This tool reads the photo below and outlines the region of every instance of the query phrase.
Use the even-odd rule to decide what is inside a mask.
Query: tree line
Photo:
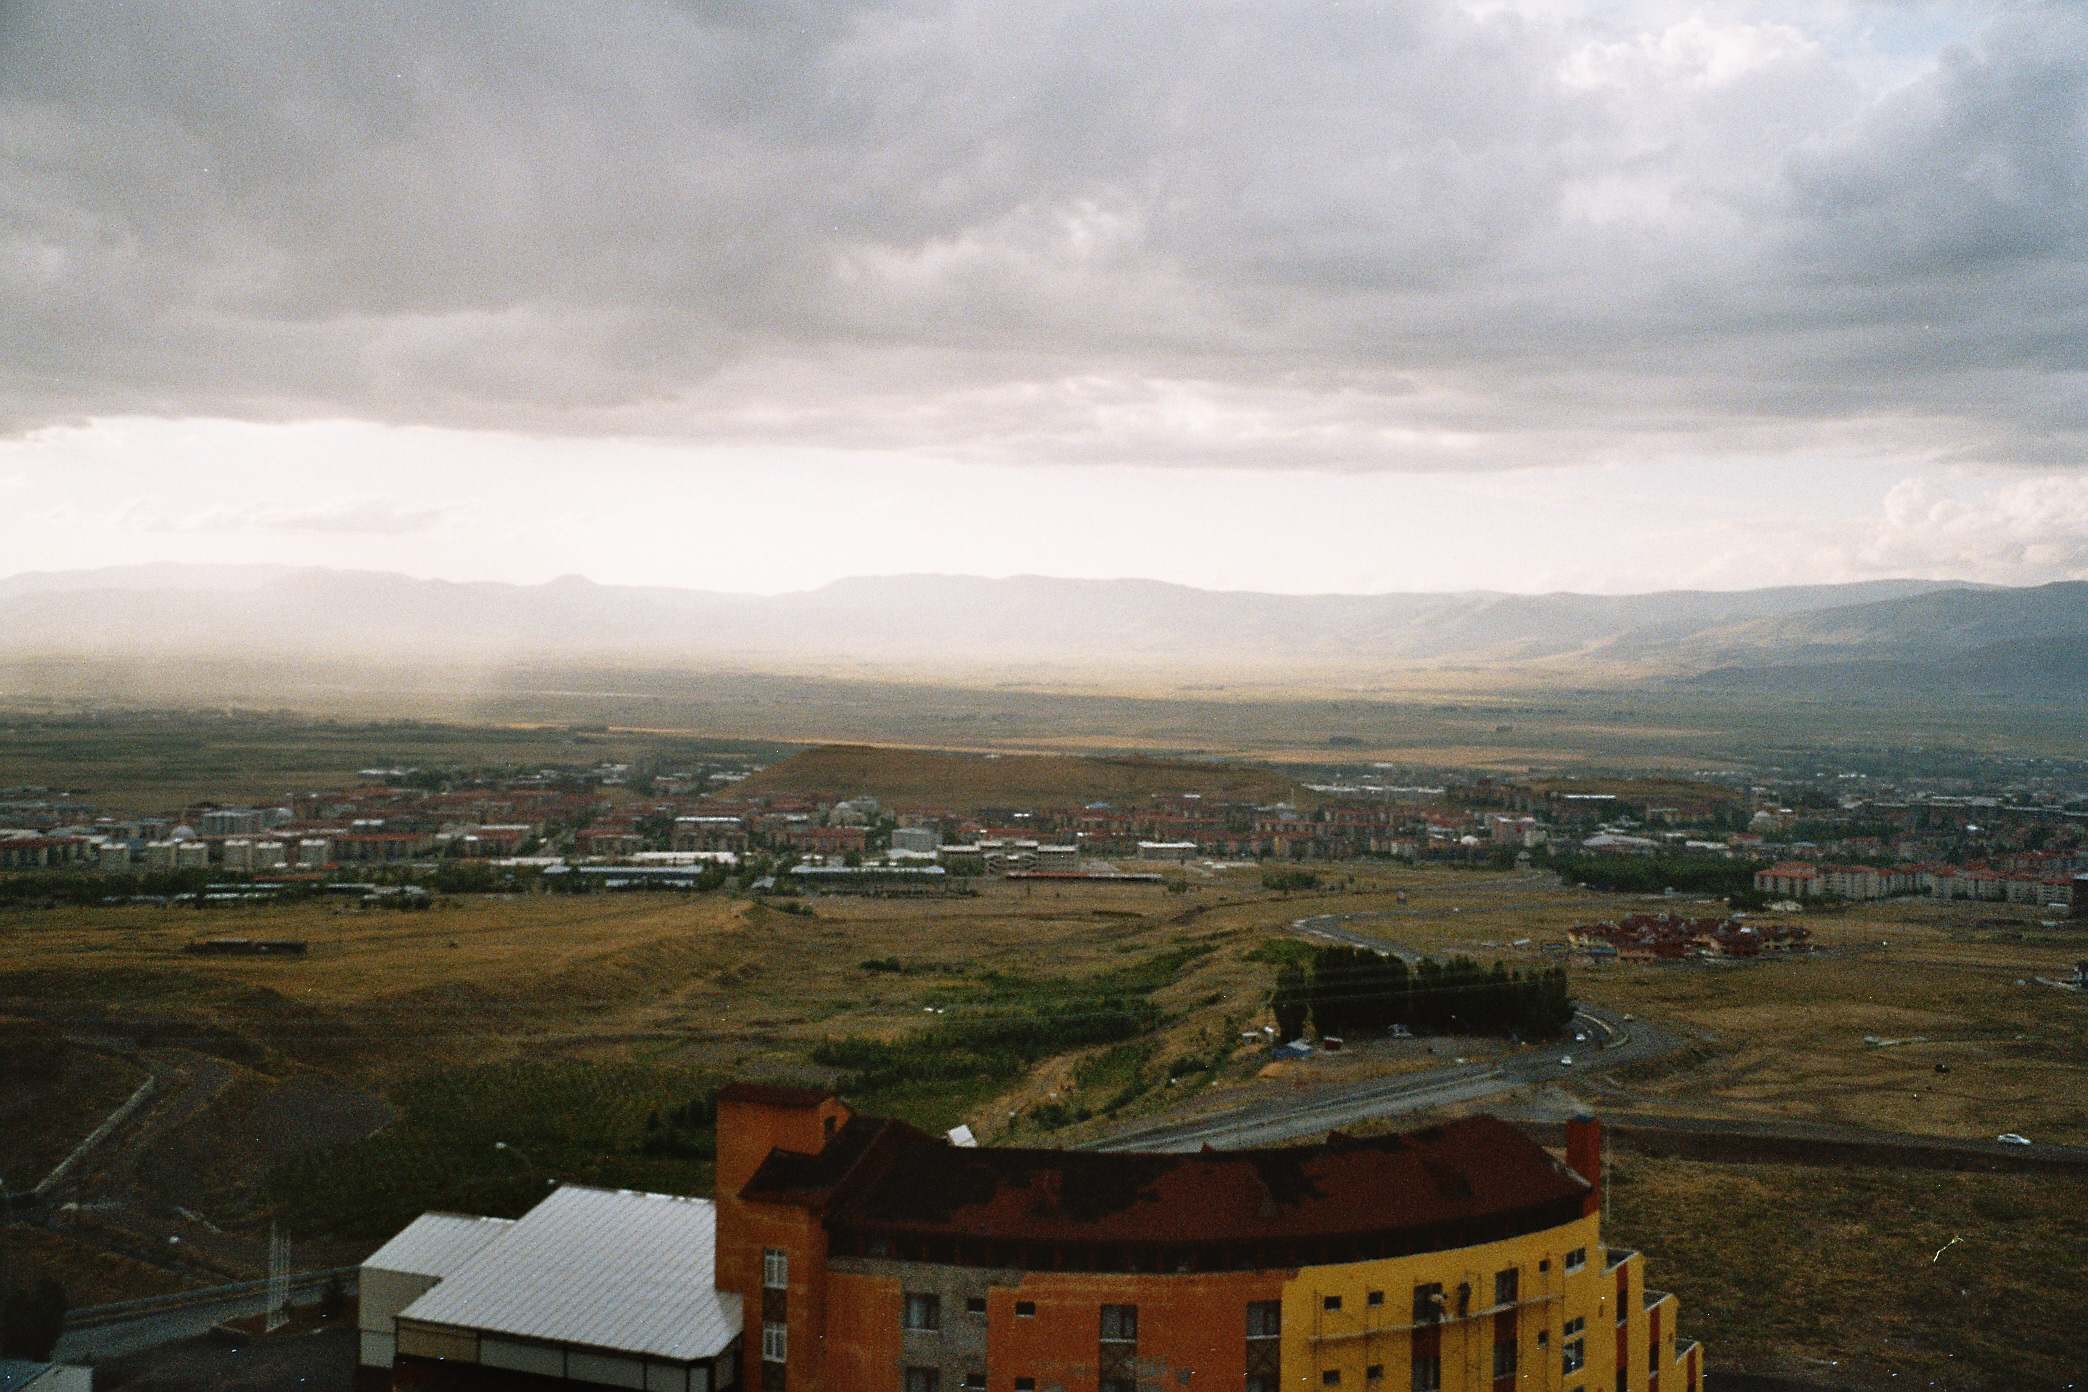
[[[1574,1010],[1564,967],[1541,967],[1526,971],[1513,970],[1498,962],[1489,968],[1461,955],[1443,963],[1425,959],[1413,970],[1397,956],[1383,956],[1364,948],[1331,945],[1314,950],[1307,961],[1287,963],[1278,969],[1271,1004],[1280,1036],[1286,1040],[1300,1037],[1309,1019],[1323,1037],[1383,1033],[1400,1024],[1417,1033],[1496,1034],[1540,1038],[1558,1034],[1570,1023]]]

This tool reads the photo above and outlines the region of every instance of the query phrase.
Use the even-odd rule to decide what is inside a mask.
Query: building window
[[[1383,1364],[1374,1364],[1366,1366],[1365,1375],[1367,1381],[1375,1382],[1383,1380]]]
[[[1278,1392],[1278,1380],[1275,1376],[1265,1375],[1249,1375],[1245,1381],[1245,1392]]]
[[[921,1332],[937,1332],[940,1328],[940,1298],[937,1294],[907,1293],[904,1298],[904,1311],[903,1326],[906,1330]]]
[[[1018,1377],[1013,1380],[1014,1392],[1034,1392],[1036,1381],[1034,1377]]]
[[[1281,1333],[1281,1301],[1257,1301],[1246,1304],[1246,1337],[1250,1339],[1276,1337]]]
[[[1343,1299],[1340,1295],[1330,1295],[1323,1297],[1323,1310],[1336,1313],[1342,1309]]]
[[[1438,1355],[1416,1355],[1413,1361],[1411,1387],[1413,1392],[1441,1392],[1441,1361]]]
[[[904,1382],[905,1392],[939,1392],[939,1370],[932,1367],[910,1366],[905,1369]]]
[[[971,1296],[966,1298],[966,1310],[967,1314],[984,1316],[987,1312],[987,1301],[985,1296]]]
[[[1036,1304],[1032,1301],[1018,1301],[1015,1305],[1015,1314],[1019,1317],[1034,1317],[1036,1313]]]
[[[779,1322],[764,1322],[762,1329],[762,1361],[781,1363],[787,1361],[787,1326]]]
[[[983,1392],[987,1385],[986,1375],[979,1371],[968,1371],[962,1376],[961,1386],[969,1392]]]
[[[1510,1268],[1497,1273],[1494,1279],[1494,1295],[1493,1302],[1497,1307],[1516,1303],[1519,1297],[1519,1268]]]
[[[1577,1372],[1585,1365],[1585,1340],[1581,1336],[1586,1324],[1584,1316],[1567,1321],[1562,1332],[1562,1371],[1566,1374]]]
[[[1138,1307],[1134,1305],[1103,1305],[1100,1314],[1100,1338],[1104,1341],[1116,1341],[1135,1342],[1138,1336]]]
[[[1371,1291],[1367,1293],[1366,1305],[1375,1307],[1384,1305],[1384,1291]]]
[[[1517,1370],[1518,1345],[1511,1340],[1496,1340],[1493,1350],[1493,1377],[1497,1379],[1513,1377]]]
[[[1135,1379],[1125,1378],[1105,1378],[1100,1380],[1099,1386],[1100,1392],[1136,1392],[1137,1385]]]
[[[766,1248],[763,1253],[763,1287],[771,1289],[788,1289],[788,1253],[780,1249]]]
[[[1341,1379],[1341,1374],[1339,1370],[1324,1370],[1321,1375],[1321,1385],[1327,1387],[1335,1387],[1340,1385]]]
[[[1564,1261],[1564,1269],[1569,1272],[1578,1270],[1586,1265],[1587,1251],[1584,1247],[1567,1252]]]
[[[1414,1324],[1434,1323],[1440,1321],[1443,1307],[1443,1287],[1439,1282],[1416,1286],[1413,1295],[1412,1320]]]

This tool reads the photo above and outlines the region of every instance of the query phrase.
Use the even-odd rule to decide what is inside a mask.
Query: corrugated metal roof
[[[37,1362],[13,1359],[0,1359],[0,1392],[13,1392],[17,1389],[25,1389],[55,1366],[47,1362]]]
[[[564,1185],[400,1314],[404,1318],[679,1360],[707,1358],[722,1352],[741,1331],[741,1297],[715,1288],[715,1211],[710,1200]]]
[[[433,1212],[422,1214],[363,1262],[363,1267],[438,1278],[447,1277],[477,1252],[514,1225],[514,1220]]]

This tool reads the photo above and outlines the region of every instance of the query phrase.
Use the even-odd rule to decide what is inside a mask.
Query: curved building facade
[[[1699,1392],[1701,1349],[1676,1341],[1674,1298],[1645,1288],[1639,1256],[1601,1244],[1599,1124],[1573,1123],[1564,1165],[1512,1126],[1481,1116],[1403,1134],[1276,1149],[1154,1154],[954,1146],[897,1121],[857,1114],[832,1092],[739,1084],[719,1092],[714,1200],[563,1187],[515,1223],[427,1214],[364,1265],[362,1386],[493,1391],[612,1385],[683,1392],[1604,1392]]]
[[[1406,1134],[1291,1148],[1170,1155],[956,1147],[895,1121],[856,1115],[833,1093],[738,1085],[719,1094],[717,1285],[741,1296],[747,1313],[742,1379],[763,1392],[1281,1392],[1445,1392],[1449,1389],[1698,1392],[1701,1349],[1676,1343],[1674,1298],[1645,1289],[1639,1256],[1601,1245],[1599,1123],[1574,1123],[1565,1166],[1510,1125],[1482,1116]]]

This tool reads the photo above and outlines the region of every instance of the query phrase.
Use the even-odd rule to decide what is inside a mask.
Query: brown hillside
[[[1134,802],[1155,794],[1196,793],[1214,800],[1273,802],[1294,795],[1294,784],[1275,771],[1232,765],[1133,758],[967,754],[858,745],[829,745],[808,750],[766,768],[737,785],[740,792],[826,793],[847,796],[867,794],[896,807],[934,807],[962,811],[980,807],[1065,805],[1095,801]]]

